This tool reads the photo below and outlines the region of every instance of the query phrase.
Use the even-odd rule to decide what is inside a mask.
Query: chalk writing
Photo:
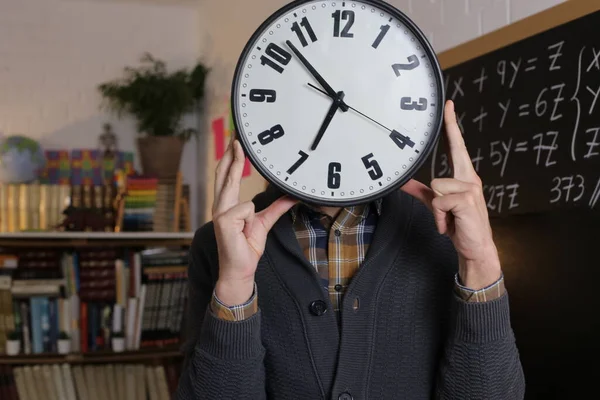
[[[558,136],[558,132],[551,131],[544,134],[542,133],[533,136],[533,140],[538,140],[538,144],[533,147],[534,151],[537,151],[536,161],[536,165],[540,165],[540,161],[542,153],[545,152],[546,154],[546,159],[544,163],[545,168],[556,164],[556,161],[552,160],[552,155],[558,148],[557,140]]]
[[[586,86],[587,91],[592,94],[593,98],[593,102],[592,100],[591,105],[589,111],[590,116],[591,115],[594,109],[598,96],[600,93],[600,86],[598,86],[598,88],[595,92],[590,86]]]
[[[560,201],[569,202],[569,201],[578,202],[584,196],[585,190],[585,180],[583,176],[579,175],[572,176],[560,177],[554,177],[553,182],[554,186],[552,187],[551,192],[554,197],[550,197],[550,203],[556,203]]]
[[[587,154],[584,155],[583,159],[590,158],[596,156],[600,154],[595,148],[600,146],[600,139],[598,136],[598,132],[600,131],[600,127],[595,127],[597,128],[591,128],[586,131],[586,133],[593,133],[593,137],[590,141],[586,142],[586,146],[588,146],[588,150]]]
[[[501,109],[502,109],[503,113],[500,123],[500,127],[501,129],[504,125],[504,124],[508,110],[509,109],[511,100],[509,99],[505,105],[500,102],[498,104]]]
[[[532,58],[526,61],[529,66],[526,68],[525,69],[526,72],[530,72],[535,70],[536,68],[535,62],[536,63],[538,59],[537,57],[533,58]],[[531,64],[535,64],[533,65],[529,65]]]
[[[549,55],[549,60],[550,58],[551,62],[549,70],[553,71],[561,69],[561,65],[555,65],[557,64],[557,60],[562,56],[562,48],[564,44],[564,40],[560,42],[547,47],[549,51],[550,50],[555,51]]]
[[[595,46],[592,50],[593,52],[593,59],[591,63],[589,65],[586,71],[586,72],[590,72],[593,67],[594,69],[594,67],[598,70],[600,70],[600,49],[597,53]]]
[[[481,75],[477,79],[473,80],[473,83],[479,86],[479,93],[482,93],[483,91],[484,82],[488,79],[488,77],[485,73],[485,68],[482,68],[481,71]]]
[[[478,123],[479,131],[480,132],[484,131],[483,130],[483,124],[484,120],[488,115],[487,111],[486,113],[483,107],[481,107],[481,110],[479,114],[473,120],[474,123]]]
[[[459,93],[463,98],[464,96],[464,92],[461,86],[463,81],[463,77],[458,78],[460,79],[454,81],[454,91],[451,97],[453,101],[454,101]]]
[[[576,115],[574,119],[574,126],[571,144],[571,156],[573,161],[576,161],[575,147],[577,135],[581,113],[581,105],[580,101],[578,97],[581,81],[582,71],[582,60],[585,49],[585,46],[581,48],[579,55],[577,73],[577,81],[576,88],[572,97],[571,96],[571,101],[576,103]]]
[[[444,71],[447,98],[455,100],[458,125],[463,133],[472,164],[484,184],[484,194],[490,215],[535,212],[582,207],[600,212],[600,121],[600,38],[594,30],[600,23],[600,12],[584,17],[590,19],[583,22],[576,20],[477,57]],[[435,148],[424,172],[433,179],[452,176],[452,163],[441,142]]]
[[[508,185],[484,185],[483,189],[484,191],[484,195],[487,199],[487,209],[501,213],[503,210],[503,205],[504,207],[507,200],[508,202],[508,210],[516,208],[520,205],[517,202],[518,190],[520,186],[518,183]]]
[[[594,208],[600,197],[600,178],[599,178],[591,197],[589,203],[590,208]]]
[[[501,165],[501,169],[500,176],[503,177],[507,162],[509,157],[512,144],[512,137],[508,142],[502,141],[495,141],[490,143],[490,159],[493,166]]]

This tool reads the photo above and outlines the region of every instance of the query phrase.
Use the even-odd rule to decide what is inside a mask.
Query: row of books
[[[39,231],[56,230],[65,218],[64,212],[69,205],[74,209],[82,209],[89,210],[93,216],[88,216],[87,221],[83,221],[81,217],[73,222],[75,230],[113,231],[115,222],[115,206],[116,188],[113,184],[101,185],[52,185],[33,183],[29,184],[0,184],[0,233],[11,233],[25,231]]]
[[[55,185],[33,183],[29,184],[0,184],[0,233],[10,233],[28,231],[55,231],[66,219],[65,209],[71,213],[70,221],[62,228],[77,231],[89,230],[94,231],[113,231],[117,220],[117,210],[115,202],[117,195],[117,187],[111,184],[101,185]],[[160,181],[132,176],[126,179],[128,193],[125,199],[122,231],[145,231],[168,232],[174,229],[174,214],[175,204],[182,198],[189,199],[189,185],[181,185],[181,194],[177,196],[177,183],[166,180]],[[73,210],[84,210],[85,212],[73,213]],[[71,206],[71,210],[66,209]]]
[[[53,364],[13,367],[0,365],[0,399],[5,400],[170,400],[177,387],[178,366],[171,362],[165,365],[151,366],[140,364],[120,364],[86,365]]]
[[[50,230],[57,226],[63,219],[62,211],[70,204],[71,187],[67,185],[14,184],[0,185],[0,233],[7,233],[31,230]]]
[[[183,324],[187,299],[187,273],[188,255],[186,250],[158,248],[139,251],[120,251],[116,249],[84,249],[71,253],[52,250],[27,250],[17,254],[0,256],[0,353],[3,353],[8,334],[12,331],[17,332],[21,341],[21,351],[25,354],[36,354],[56,351],[59,333],[64,332],[70,339],[72,352],[87,352],[110,349],[112,337],[124,336],[127,350],[134,350],[149,347],[158,347],[179,343]]]

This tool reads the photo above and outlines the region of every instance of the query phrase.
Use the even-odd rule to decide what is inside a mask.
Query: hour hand
[[[336,113],[339,108],[340,110],[340,104],[343,103],[344,93],[339,91],[336,95],[332,104],[330,108],[312,145],[311,150],[315,151],[331,121]]]
[[[334,99],[337,95],[335,91],[316,70],[312,65],[302,54],[290,40],[287,40],[286,43],[287,45],[318,82],[326,92],[328,96]]]
[[[316,150],[316,149],[335,114],[339,107],[334,101],[331,106],[315,139],[311,147],[311,150]]]

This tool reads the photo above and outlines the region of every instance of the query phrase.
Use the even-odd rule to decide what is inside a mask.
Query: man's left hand
[[[498,280],[502,274],[497,250],[494,243],[481,181],[474,168],[457,121],[453,102],[449,100],[444,108],[445,130],[449,145],[449,157],[454,177],[437,179],[431,181],[431,188],[415,180],[411,180],[400,189],[422,201],[433,211],[438,231],[442,234],[447,234],[452,241],[459,255],[459,276],[463,285],[473,290],[485,288]]]

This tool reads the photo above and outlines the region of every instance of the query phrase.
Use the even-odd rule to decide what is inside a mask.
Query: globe
[[[26,183],[36,180],[43,167],[45,166],[46,160],[44,152],[38,142],[25,136],[15,135],[6,138],[0,142],[0,183]]]

